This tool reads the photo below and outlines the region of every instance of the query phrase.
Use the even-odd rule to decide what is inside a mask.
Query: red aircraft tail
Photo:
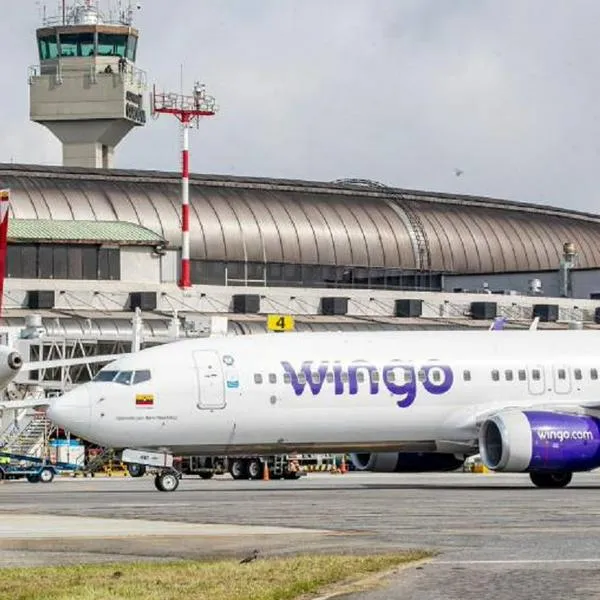
[[[6,267],[7,247],[9,213],[10,191],[5,189],[0,191],[0,315],[2,310],[4,287],[4,283]]]

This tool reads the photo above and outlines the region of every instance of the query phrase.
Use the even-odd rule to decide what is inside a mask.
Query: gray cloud
[[[178,90],[182,62],[188,89],[196,78],[202,79],[221,105],[221,113],[192,133],[192,169],[201,172],[329,180],[342,177],[366,177],[401,187],[486,195],[597,211],[596,191],[600,186],[600,122],[597,38],[600,4],[593,0],[452,0],[229,0],[225,2],[179,0],[169,3],[146,0],[135,21],[142,34],[137,62],[161,88]],[[0,161],[60,163],[60,144],[42,127],[28,122],[27,65],[37,62],[33,31],[40,21],[33,0],[2,20],[4,90],[1,115]],[[179,137],[175,120],[163,117],[132,133],[117,149],[117,167],[177,170]],[[456,178],[454,167],[465,171]]]

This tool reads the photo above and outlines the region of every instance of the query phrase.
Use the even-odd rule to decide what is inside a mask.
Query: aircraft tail
[[[489,329],[490,331],[495,330],[503,330],[505,325],[507,321],[506,317],[496,317],[491,325]]]
[[[9,215],[10,196],[10,192],[8,189],[0,190],[0,315],[2,314],[4,287],[4,283],[6,267],[8,227]]]

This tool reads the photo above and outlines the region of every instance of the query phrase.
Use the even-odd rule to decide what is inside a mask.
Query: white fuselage
[[[49,410],[50,419],[75,434],[104,446],[168,450],[176,454],[211,454],[274,453],[298,451],[429,451],[473,453],[477,450],[477,429],[481,416],[509,407],[547,406],[576,406],[580,401],[600,398],[600,331],[429,331],[415,332],[307,333],[272,334],[187,340],[156,347],[118,359],[100,373],[120,372],[115,381],[92,381],[62,396]]]

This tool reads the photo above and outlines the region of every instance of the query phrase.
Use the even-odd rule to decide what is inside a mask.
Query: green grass
[[[0,598],[10,600],[251,600],[290,600],[340,582],[355,582],[370,575],[389,570],[401,565],[430,556],[424,552],[401,553],[363,556],[347,555],[303,555],[285,558],[259,559],[251,563],[242,565],[236,560],[168,562],[164,563],[125,563],[117,565],[87,565],[60,567],[0,569]]]

